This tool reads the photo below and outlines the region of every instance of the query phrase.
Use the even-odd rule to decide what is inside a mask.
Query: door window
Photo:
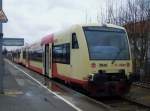
[[[78,49],[79,47],[77,39],[76,33],[72,33],[72,49]]]

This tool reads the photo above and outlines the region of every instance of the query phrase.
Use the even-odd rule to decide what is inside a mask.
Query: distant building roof
[[[145,33],[150,32],[150,20],[145,20],[143,21],[137,22],[133,23],[135,22],[131,22],[129,23],[124,25],[124,26],[126,29],[128,33]]]

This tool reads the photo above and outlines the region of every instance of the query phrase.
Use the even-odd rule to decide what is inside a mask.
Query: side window
[[[20,51],[19,49],[17,56],[18,54],[18,58],[20,58]]]
[[[68,42],[67,44],[57,45],[56,44],[53,48],[53,54],[52,52],[53,56],[53,62],[57,63],[70,64],[70,45]]]
[[[77,39],[76,33],[72,33],[72,49],[78,49],[79,47]]]
[[[40,49],[34,50],[30,50],[29,53],[29,59],[35,61],[42,62],[42,55],[43,51],[41,47]]]
[[[23,57],[25,60],[26,56],[26,52],[27,51],[23,50]]]

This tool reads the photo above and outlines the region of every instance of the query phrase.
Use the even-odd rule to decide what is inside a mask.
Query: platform
[[[0,111],[85,111],[108,111],[110,107],[108,107],[103,104],[99,102],[98,103],[95,101],[91,99],[68,88],[63,88],[65,87],[61,86],[54,82],[50,82],[52,81],[48,79],[46,79],[35,72],[29,70],[19,65],[13,63],[7,60],[5,60],[5,74],[3,80],[3,86],[4,94],[0,94]]]
[[[1,94],[0,97],[0,111],[62,111],[62,109],[65,111],[77,111],[73,107],[69,105],[65,102],[53,94],[48,92],[46,89],[40,86],[34,81],[29,78],[24,74],[20,71],[15,68],[11,65],[6,62],[5,63],[5,73],[3,82],[4,94]]]

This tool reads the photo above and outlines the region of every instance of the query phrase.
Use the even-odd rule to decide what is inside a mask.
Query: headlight
[[[94,75],[95,74],[91,74],[88,76],[89,80],[89,81],[93,81]]]

